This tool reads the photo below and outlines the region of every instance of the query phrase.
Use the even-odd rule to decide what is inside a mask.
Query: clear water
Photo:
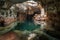
[[[15,29],[22,31],[28,30],[26,31],[32,31],[38,28],[40,28],[40,26],[39,25],[35,25],[33,22],[27,21],[26,22],[19,24],[21,23],[18,23]]]

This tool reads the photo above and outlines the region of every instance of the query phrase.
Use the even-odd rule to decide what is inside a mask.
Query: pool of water
[[[27,21],[23,23],[18,23],[15,29],[18,30],[23,31],[27,30],[28,31],[32,31],[39,28],[40,30],[40,25],[35,25],[33,22]]]

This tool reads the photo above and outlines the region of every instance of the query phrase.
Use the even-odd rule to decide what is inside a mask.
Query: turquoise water
[[[40,28],[39,24],[38,26],[33,23],[34,22],[27,21],[23,23],[18,23],[15,29],[18,30],[23,31],[27,30],[28,31],[32,31],[38,28]]]

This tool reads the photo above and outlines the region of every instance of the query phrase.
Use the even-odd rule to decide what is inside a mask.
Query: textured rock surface
[[[15,33],[13,32],[9,32],[0,36],[0,40],[19,40],[19,39]]]

